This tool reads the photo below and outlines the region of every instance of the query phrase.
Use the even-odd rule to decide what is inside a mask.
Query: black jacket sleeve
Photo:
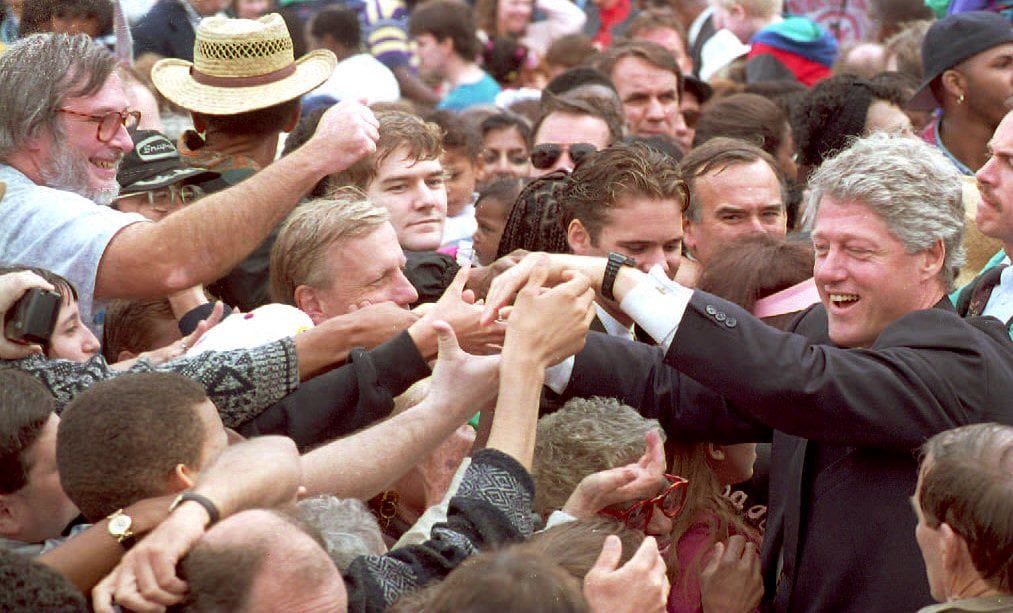
[[[430,371],[407,332],[403,332],[369,352],[359,348],[353,350],[347,364],[305,382],[296,390],[254,418],[240,425],[237,430],[245,436],[279,434],[290,436],[302,452],[317,445],[352,433],[388,416],[393,408],[393,399],[415,382],[429,375]]]

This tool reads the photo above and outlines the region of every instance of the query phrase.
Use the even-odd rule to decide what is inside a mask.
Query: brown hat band
[[[282,68],[262,75],[239,77],[227,77],[211,75],[202,72],[191,66],[190,75],[196,82],[207,86],[228,88],[235,87],[247,87],[265,85],[278,81],[291,75],[296,72],[296,64],[292,63]]]

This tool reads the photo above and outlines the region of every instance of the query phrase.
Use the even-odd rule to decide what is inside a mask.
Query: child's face
[[[443,157],[443,167],[447,175],[446,183],[447,195],[447,216],[452,217],[460,213],[472,200],[475,189],[476,175],[473,162],[467,155],[466,151],[458,149],[447,149]]]
[[[50,340],[47,355],[50,359],[65,359],[78,362],[85,362],[100,350],[100,342],[87,326],[81,320],[76,300],[69,298],[63,302],[59,312],[57,322]]]
[[[476,215],[477,229],[472,238],[474,252],[481,265],[486,266],[494,261],[505,225],[509,207],[497,199],[487,197],[482,199],[476,207]]]

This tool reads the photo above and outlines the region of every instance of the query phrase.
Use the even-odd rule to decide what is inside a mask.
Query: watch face
[[[120,514],[109,520],[109,531],[110,533],[119,535],[124,534],[128,531],[131,525],[132,521],[129,516]]]

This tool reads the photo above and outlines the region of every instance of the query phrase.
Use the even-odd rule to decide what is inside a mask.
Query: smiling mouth
[[[839,308],[848,308],[861,299],[857,294],[833,293],[829,293],[829,300],[832,306]]]
[[[110,170],[114,170],[118,167],[119,163],[119,159],[110,161],[108,160],[93,160],[92,163],[96,166],[103,169]]]

